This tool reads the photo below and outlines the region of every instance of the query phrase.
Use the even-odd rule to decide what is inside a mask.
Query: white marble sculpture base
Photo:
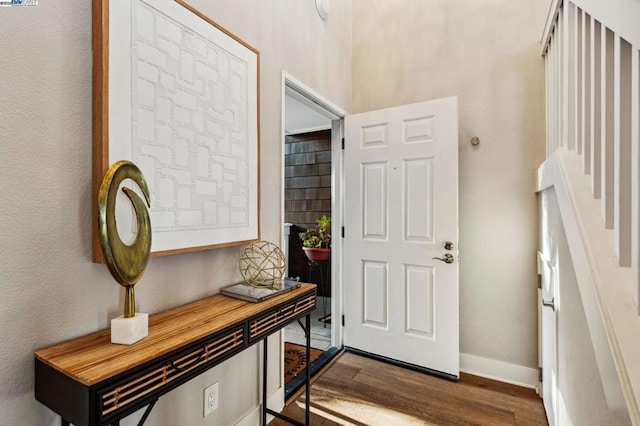
[[[111,320],[111,343],[117,344],[130,345],[148,336],[148,313],[136,313],[134,317],[130,318],[126,318],[123,316],[118,317]]]

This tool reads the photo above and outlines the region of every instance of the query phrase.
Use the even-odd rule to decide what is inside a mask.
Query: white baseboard
[[[261,404],[259,404],[236,423],[235,426],[260,426],[262,418]],[[284,406],[284,388],[281,387],[268,397],[267,406],[271,409],[278,412],[282,410]],[[267,419],[268,424],[274,417],[268,414]]]
[[[538,390],[538,374],[537,369],[526,367],[505,362],[481,357],[473,355],[460,353],[460,370],[463,372],[515,385]]]

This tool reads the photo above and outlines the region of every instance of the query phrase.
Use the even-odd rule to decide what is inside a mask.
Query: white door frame
[[[343,155],[342,147],[340,142],[343,138],[344,118],[347,113],[341,108],[321,95],[283,69],[282,73],[281,96],[281,158],[284,162],[285,154],[285,94],[287,90],[292,90],[301,96],[298,100],[320,113],[332,119],[331,141],[332,179],[332,232],[331,305],[334,320],[331,322],[332,332],[331,346],[343,347],[343,331],[340,319],[344,310],[342,293],[343,285],[343,240],[341,236],[341,230],[344,225],[344,188]],[[281,228],[285,222],[285,177],[284,164],[281,168]]]

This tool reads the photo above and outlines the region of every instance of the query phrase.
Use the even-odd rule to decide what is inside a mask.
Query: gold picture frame
[[[153,231],[152,257],[248,244],[260,239],[260,188],[259,91],[260,56],[257,50],[181,0],[93,0],[93,197],[94,203],[93,260],[103,262],[97,230],[97,197],[102,179],[109,166],[117,160],[133,161],[143,172],[151,191],[151,224]],[[124,200],[117,228],[135,234],[135,225],[129,221]]]

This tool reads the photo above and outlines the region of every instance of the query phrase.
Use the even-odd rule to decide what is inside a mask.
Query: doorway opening
[[[340,260],[340,232],[336,232],[341,226],[339,193],[340,189],[338,168],[341,163],[338,146],[341,139],[343,112],[288,75],[283,74],[283,201],[283,239],[287,264],[287,276],[317,285],[316,309],[313,313],[310,332],[312,352],[310,366],[312,375],[319,370],[340,351],[341,345],[340,328],[335,319],[341,317],[340,290],[337,277],[341,269]],[[307,363],[305,357],[305,333],[298,323],[292,323],[284,329],[285,385],[285,399],[295,392],[302,384]],[[318,220],[324,216],[330,217],[332,222],[331,258],[325,261],[309,260],[302,249],[303,244],[299,234],[316,226]]]

